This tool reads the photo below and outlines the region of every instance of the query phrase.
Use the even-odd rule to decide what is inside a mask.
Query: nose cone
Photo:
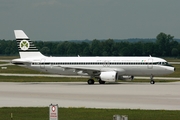
[[[168,67],[167,70],[169,73],[173,73],[176,69],[175,67]]]
[[[171,66],[163,66],[164,70],[164,74],[170,74],[174,72],[176,70],[175,67]]]

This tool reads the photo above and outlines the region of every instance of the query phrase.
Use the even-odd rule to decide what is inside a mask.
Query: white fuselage
[[[168,65],[167,61],[163,59],[155,57],[45,57],[41,58],[22,59],[18,59],[14,60],[14,63],[19,61],[19,60],[23,62],[26,66],[25,67],[41,71],[55,74],[66,75],[86,75],[93,76],[93,73],[90,72],[97,71],[101,72],[108,71],[114,71],[118,72],[118,75],[122,76],[126,75],[139,76],[149,76],[151,75],[156,76],[168,74],[174,72],[174,67]]]

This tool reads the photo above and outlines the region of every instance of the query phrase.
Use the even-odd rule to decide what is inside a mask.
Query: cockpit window
[[[164,65],[168,65],[168,62],[164,62]]]
[[[167,62],[157,62],[157,65],[169,66],[173,66],[171,65]]]

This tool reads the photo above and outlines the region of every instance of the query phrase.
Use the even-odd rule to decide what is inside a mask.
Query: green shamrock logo
[[[29,46],[29,42],[27,40],[23,40],[20,42],[20,46],[21,50],[28,50]]]

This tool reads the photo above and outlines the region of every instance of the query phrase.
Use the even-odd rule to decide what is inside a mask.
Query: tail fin
[[[28,37],[22,30],[14,30],[15,35],[16,39],[19,52],[20,56],[20,58],[25,58],[40,57],[45,57],[45,56],[41,54],[39,50],[37,49],[33,43]]]

